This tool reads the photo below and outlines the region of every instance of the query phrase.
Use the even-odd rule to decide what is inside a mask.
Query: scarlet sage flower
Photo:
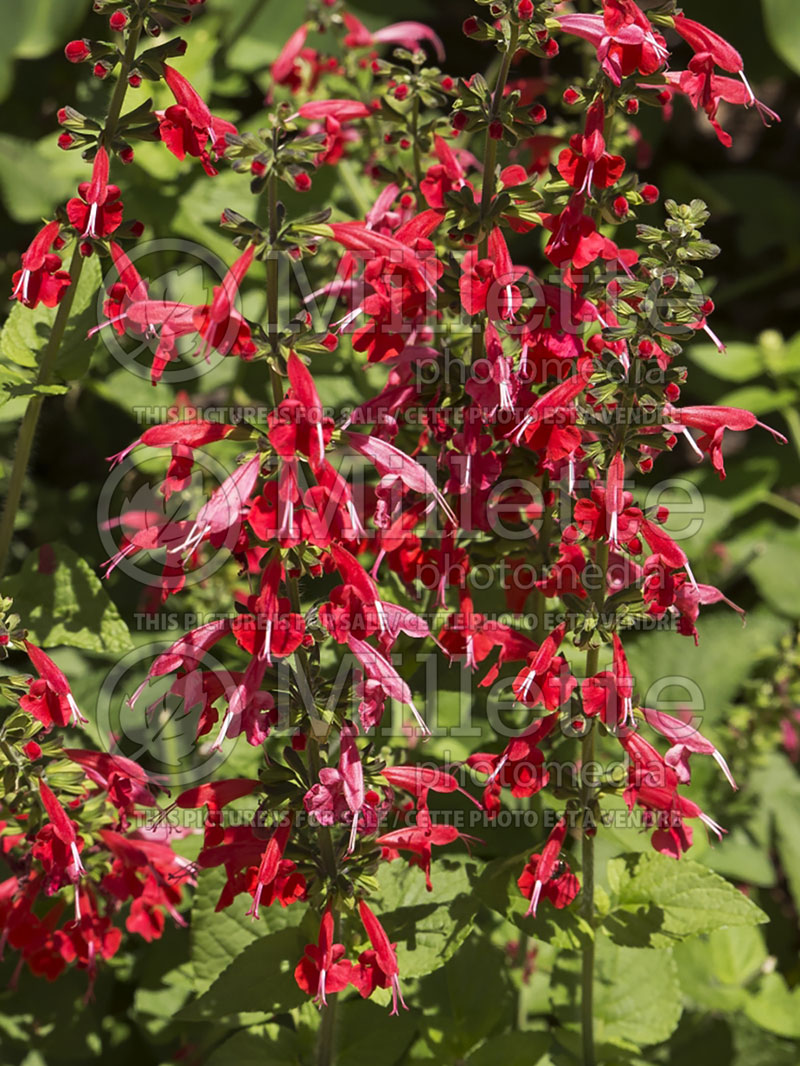
[[[62,268],[62,259],[50,250],[60,231],[60,222],[54,221],[45,225],[39,232],[21,257],[21,268],[12,275],[12,297],[30,308],[35,308],[40,302],[49,307],[54,307],[59,303],[71,281],[70,273]]]
[[[527,267],[514,267],[501,228],[495,227],[488,237],[488,258],[479,260],[477,248],[470,250],[464,258],[459,285],[462,306],[468,315],[476,315],[485,311],[491,320],[502,320],[513,321],[522,304],[521,295],[516,283],[527,273]]]
[[[151,376],[152,383],[157,384],[167,364],[176,357],[175,343],[179,337],[194,333],[199,335],[202,343],[196,354],[206,355],[209,346],[223,355],[238,355],[245,359],[251,359],[257,349],[251,337],[250,327],[234,306],[239,287],[253,259],[254,249],[252,245],[233,264],[220,285],[214,289],[212,303],[196,307],[176,302],[140,298],[122,299],[118,306],[112,300],[105,303],[104,310],[113,316],[89,331],[89,337],[110,324],[119,331],[118,324],[138,335],[155,336],[160,327],[159,344],[155,354]],[[126,273],[127,282],[134,286],[133,297],[141,297],[143,292],[133,276]],[[125,269],[124,263],[120,260],[120,266]]]
[[[562,30],[587,40],[595,47],[600,66],[615,85],[620,85],[622,78],[638,71],[644,74],[652,74],[661,68],[669,55],[664,38],[654,31],[646,16],[633,0],[604,0],[604,14],[575,14],[559,16],[558,22]]]
[[[462,188],[467,183],[462,165],[450,146],[440,135],[434,137],[434,152],[439,162],[429,167],[420,184],[420,191],[431,209],[445,209],[445,197],[448,192]]]
[[[673,19],[674,29],[690,46],[694,52],[709,55],[715,64],[730,73],[738,74],[744,84],[750,104],[755,103],[755,97],[744,73],[744,66],[742,56],[731,44],[719,35],[705,26],[678,13]]]
[[[161,138],[169,151],[182,161],[188,155],[200,159],[206,173],[213,176],[218,173],[212,162],[208,147],[210,140],[210,148],[217,158],[223,155],[227,147],[226,134],[237,134],[236,127],[231,123],[212,115],[207,105],[187,80],[174,69],[164,64],[165,80],[177,102],[162,112],[155,112],[158,118]]]
[[[568,864],[559,858],[566,834],[567,826],[566,819],[561,817],[551,832],[541,852],[532,854],[517,883],[522,895],[531,901],[525,916],[532,915],[536,917],[539,904],[542,898],[548,899],[556,908],[562,909],[570,904],[578,894],[580,887],[577,877],[570,872]]]
[[[691,712],[685,717],[676,717],[660,711],[642,707],[642,713],[647,723],[668,739],[672,745],[665,757],[665,762],[675,769],[681,782],[686,783],[690,780],[689,763],[690,753],[710,754],[718,764],[732,788],[737,791],[737,786],[725,759],[716,747],[700,733],[691,720]]]
[[[78,187],[79,198],[73,198],[68,201],[66,209],[69,220],[83,238],[102,239],[114,232],[122,222],[123,208],[122,202],[118,198],[120,191],[118,186],[108,183],[109,171],[109,158],[105,148],[100,147],[94,159],[91,182],[81,182]]]
[[[269,417],[268,437],[276,452],[285,459],[294,459],[298,453],[308,458],[314,471],[319,470],[324,460],[325,448],[331,437],[334,426],[333,419],[324,415],[324,410],[312,376],[296,352],[291,352],[287,361],[287,371],[291,389]]]
[[[58,840],[68,851],[70,859],[63,871],[72,883],[77,885],[79,879],[86,872],[81,860],[78,845],[78,838],[74,825],[65,812],[55,795],[46,783],[40,777],[39,782],[39,791],[41,800],[46,812],[54,834]],[[75,912],[76,920],[80,920],[80,895],[76,888],[75,897]]]
[[[528,665],[518,675],[513,684],[513,690],[518,700],[526,706],[534,706],[542,702],[548,711],[555,711],[569,699],[577,684],[577,680],[569,671],[563,658],[556,655],[556,651],[564,637],[567,624],[562,623],[547,636],[538,649],[529,656]]]
[[[361,919],[375,955],[365,960],[363,953],[359,960],[359,968],[358,977],[354,975],[353,980],[364,996],[368,996],[376,986],[392,988],[392,1015],[398,1015],[398,1000],[404,1009],[408,1009],[403,999],[399,981],[399,969],[396,952],[380,922],[363,899],[358,904]]]
[[[432,824],[427,808],[423,808],[418,814],[416,826],[408,826],[391,831],[376,838],[376,844],[392,852],[401,851],[412,851],[412,863],[419,866],[424,872],[427,891],[433,891],[431,876],[432,848],[436,846],[445,846],[457,840],[461,835],[455,825],[441,824]]]
[[[722,451],[724,432],[728,430],[739,432],[748,430],[756,426],[766,429],[779,443],[786,444],[786,438],[780,433],[758,420],[754,414],[742,409],[717,406],[701,406],[676,408],[669,403],[664,405],[665,427],[674,431],[683,433],[689,443],[702,459],[703,451],[709,454],[712,464],[723,480],[726,476]],[[688,427],[699,429],[702,435],[696,442],[688,431]]]
[[[592,184],[602,188],[607,188],[617,183],[625,168],[623,157],[607,154],[604,136],[605,110],[602,96],[597,96],[588,110],[583,134],[575,134],[570,140],[570,147],[559,153],[558,170],[564,180],[580,193],[592,196]]]
[[[615,732],[625,728],[629,721],[633,723],[633,710],[632,705],[633,683],[622,643],[618,635],[614,633],[612,638],[613,656],[613,667],[611,671],[606,670],[585,679],[582,683],[582,698],[584,713],[590,716],[599,715],[604,724]]]
[[[19,701],[21,706],[49,728],[54,724],[64,726],[68,724],[86,724],[88,720],[82,715],[72,694],[67,679],[61,670],[44,651],[25,639],[24,643],[28,655],[39,676],[39,681],[32,682],[28,694]]]
[[[327,907],[322,916],[317,945],[306,945],[304,957],[295,969],[295,980],[302,990],[313,997],[318,1007],[327,1006],[327,994],[343,991],[350,984],[352,963],[344,958],[345,949],[343,945],[334,943],[334,921],[331,909]]]
[[[407,21],[395,23],[381,28],[373,33],[351,13],[345,12],[342,17],[349,34],[345,37],[345,45],[350,48],[364,48],[380,43],[398,44],[412,51],[418,49],[422,41],[427,41],[433,45],[438,61],[443,62],[445,58],[444,47],[440,38],[430,27],[418,22]]]

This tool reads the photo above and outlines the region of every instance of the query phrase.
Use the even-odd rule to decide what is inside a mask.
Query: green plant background
[[[687,0],[685,12],[727,36],[743,52],[749,79],[784,121],[766,131],[753,111],[725,116],[735,142],[731,152],[681,103],[666,127],[655,114],[642,117],[653,160],[642,172],[678,201],[701,196],[713,210],[707,236],[723,248],[713,268],[714,328],[729,346],[725,356],[702,342],[689,349],[690,381],[683,401],[747,407],[791,438],[782,450],[758,429],[731,442],[725,483],[679,448],[661,473],[684,477],[698,487],[705,503],[704,521],[688,547],[697,580],[715,584],[749,612],[746,628],[723,606],[703,612],[700,648],[673,634],[646,634],[631,643],[630,661],[640,689],[668,674],[693,677],[706,697],[705,729],[727,756],[741,789],[732,795],[713,768],[697,768],[691,796],[730,830],[723,844],[710,848],[701,831],[680,876],[695,879],[694,936],[678,942],[669,925],[686,885],[671,895],[671,866],[630,830],[600,832],[601,902],[610,918],[599,961],[598,1036],[613,1062],[791,1066],[800,1048],[800,779],[786,739],[800,709],[800,476],[800,317],[800,7],[792,0]],[[0,1066],[104,1062],[155,1064],[175,1061],[280,1065],[308,1061],[317,1019],[280,960],[297,958],[309,936],[292,909],[254,925],[234,911],[212,913],[219,887],[211,873],[202,878],[193,902],[191,934],[169,928],[162,941],[129,949],[101,974],[93,1001],[82,1006],[86,977],[75,973],[50,986],[25,974],[9,989],[13,960],[0,962]],[[575,975],[567,948],[579,940],[581,930],[546,913],[533,925],[508,895],[509,873],[540,841],[519,830],[497,830],[475,853],[493,866],[453,857],[438,863],[433,900],[420,893],[420,878],[389,866],[383,900],[418,1009],[389,1022],[382,1006],[350,999],[343,1007],[339,1034],[342,1063],[562,1064],[575,1061],[569,1043],[554,1046],[549,1033],[553,1017],[569,1022]],[[105,555],[96,531],[96,499],[108,471],[104,458],[128,444],[140,431],[130,412],[135,405],[173,403],[174,390],[134,378],[116,365],[100,342],[71,346],[59,369],[68,386],[46,402],[21,516],[14,570],[25,568],[28,549],[45,542],[61,545],[58,556],[71,579],[55,595],[37,586],[30,564],[5,585],[43,643],[71,645],[56,655],[88,705],[119,652],[148,636],[125,628],[137,610],[139,589],[115,577],[101,593],[95,575]],[[0,0],[0,288],[6,287],[39,221],[69,196],[87,171],[79,156],[56,148],[56,110],[67,102],[99,115],[107,88],[61,58],[66,39],[104,35],[105,26],[82,0]],[[208,0],[206,14],[185,32],[190,46],[180,68],[225,116],[254,123],[269,83],[269,65],[301,16],[300,7],[269,0],[252,10],[249,0]],[[246,182],[226,170],[212,182],[154,145],[137,148],[138,163],[123,172],[126,213],[146,221],[146,236],[176,236],[204,244],[230,263],[230,243],[216,225],[222,206],[249,207]],[[464,0],[377,0],[356,10],[369,25],[415,17],[433,24],[446,42],[450,74],[484,68],[491,56],[461,35],[460,24],[473,7]],[[9,457],[24,402],[13,388],[25,377],[19,351],[36,351],[37,336],[5,331],[0,352],[9,385],[0,408],[3,455]],[[346,403],[363,396],[366,385],[340,353],[317,376],[326,402]],[[350,211],[358,175],[327,172],[292,209],[333,204]],[[263,385],[228,361],[196,385],[207,397],[259,396]],[[455,713],[457,676],[439,693],[440,721]],[[245,310],[257,317],[263,302],[256,285],[245,292]],[[752,926],[744,895],[765,910],[770,923]],[[220,589],[212,584],[192,601],[213,608]],[[525,951],[536,952],[532,977],[523,982],[520,961]],[[92,601],[91,625],[75,610]],[[525,242],[514,247],[515,261],[525,262]]]

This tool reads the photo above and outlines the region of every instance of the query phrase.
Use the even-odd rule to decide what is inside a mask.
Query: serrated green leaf
[[[87,563],[68,547],[59,544],[43,548],[27,557],[20,572],[2,581],[2,593],[13,597],[16,609],[23,618],[33,641],[45,647],[68,645],[89,651],[114,654],[128,650],[133,646],[128,629],[97,575]]]
[[[214,910],[221,891],[227,880],[223,867],[201,871],[194,895],[191,919],[191,959],[194,971],[196,992],[204,992],[245,948],[262,937],[283,928],[296,926],[303,917],[304,909],[300,906],[282,907],[278,904],[260,909],[260,917],[256,922],[245,914],[250,900],[247,896],[237,897],[231,906],[219,912]]]
[[[423,875],[419,868],[398,862],[382,865],[378,875],[381,896],[376,908],[391,940],[398,943],[397,951],[401,974],[408,976],[423,976],[439,968],[458,950],[470,932],[480,901],[473,892],[471,882],[476,875],[475,864],[448,858],[439,858],[433,872],[433,892],[427,892]]]
[[[596,1023],[596,1036],[599,1041],[618,1042],[640,1046],[647,1046],[667,1040],[678,1025],[683,1007],[677,968],[670,950],[642,949],[620,947],[602,937],[598,940],[595,977],[594,1008]]]
[[[657,853],[646,853],[614,859],[609,865],[609,879],[614,895],[611,912],[602,924],[616,944],[640,947],[661,947],[689,937],[732,926],[752,926],[768,920],[761,909],[722,877],[700,864],[684,858],[679,861]]]
[[[685,995],[700,1008],[731,1011],[740,1009],[748,996],[744,986],[757,975],[767,957],[763,936],[756,927],[719,929],[706,937],[690,939],[673,947],[673,953],[678,969],[681,986]]]
[[[220,1023],[239,1024],[243,1016],[254,1015],[264,1018],[289,1010],[303,1003],[306,997],[295,981],[294,971],[304,952],[306,938],[297,928],[286,928],[258,939],[241,951],[201,996],[186,1006],[177,1016],[179,1020],[191,1022],[212,1021]]]

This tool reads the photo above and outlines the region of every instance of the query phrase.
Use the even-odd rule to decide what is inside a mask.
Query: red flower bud
[[[639,468],[643,474],[647,474],[652,470],[653,466],[653,459],[650,457],[646,457],[639,461]]]
[[[126,146],[119,151],[118,156],[121,162],[125,165],[132,163],[134,159],[134,151],[132,147]]]
[[[304,192],[310,190],[312,183],[311,178],[306,172],[300,172],[294,176],[294,184],[297,191]]]
[[[639,100],[635,98],[632,98],[627,101],[625,106],[627,114],[632,115],[638,114],[640,106]]]
[[[57,113],[57,120],[61,125],[67,121],[68,117],[66,108],[60,108]]]
[[[93,253],[93,249],[92,245],[89,241],[85,241],[80,244],[79,249],[80,255],[85,258],[90,257]]]
[[[65,48],[65,55],[68,61],[75,63],[79,63],[88,59],[91,53],[90,42],[84,38],[80,40],[74,40],[68,43]]]
[[[491,139],[498,140],[502,138],[503,130],[503,124],[498,120],[494,120],[489,124],[488,132]]]
[[[69,132],[64,132],[59,135],[57,143],[60,148],[65,150],[70,148],[74,142],[74,137]]]
[[[577,103],[581,98],[581,93],[573,87],[568,87],[564,92],[562,98],[565,104],[571,106]]]
[[[680,396],[680,389],[676,383],[670,383],[666,386],[665,395],[668,401],[672,403],[676,402]]]
[[[405,99],[408,95],[409,90],[407,84],[398,84],[394,90],[394,94],[395,98],[401,101]]]
[[[142,79],[141,75],[133,71],[128,77],[128,84],[133,88],[138,88],[142,83]]]
[[[518,17],[523,20],[529,20],[533,17],[534,11],[532,0],[519,0],[517,9]]]
[[[549,58],[553,58],[559,54],[560,47],[557,41],[551,38],[544,47],[545,56]]]
[[[129,22],[128,15],[123,11],[116,11],[110,17],[109,22],[110,28],[114,31],[123,31]]]
[[[623,196],[618,196],[613,203],[613,209],[616,215],[620,218],[625,218],[629,211],[629,205],[627,199]]]
[[[455,84],[453,79],[449,76],[444,76],[441,81],[441,87],[445,92],[449,92],[453,89]]]
[[[653,341],[647,338],[640,339],[638,346],[638,354],[644,357],[648,357],[652,355],[654,351],[654,346]]]
[[[660,193],[657,187],[651,184],[647,184],[642,187],[640,191],[643,198],[646,203],[651,204],[655,203],[659,198]]]
[[[130,224],[129,229],[131,236],[138,239],[144,233],[144,225],[141,221],[137,220]]]
[[[530,109],[529,116],[532,122],[536,124],[541,124],[546,120],[547,116],[546,108],[541,104],[537,104]]]
[[[400,142],[400,146],[403,150],[407,150],[411,146],[411,142],[407,138],[403,138]]]
[[[111,68],[105,62],[97,62],[93,68],[93,75],[100,79],[104,79],[109,73]]]
[[[452,125],[455,131],[459,132],[465,129],[468,123],[468,115],[463,111],[459,111],[454,112],[452,119]]]
[[[258,177],[263,176],[266,172],[266,164],[258,159],[253,159],[250,166],[251,173]]]

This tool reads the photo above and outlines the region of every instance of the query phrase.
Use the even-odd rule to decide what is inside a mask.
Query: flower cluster
[[[272,388],[271,412],[261,425],[192,419],[150,426],[114,462],[143,445],[170,453],[161,492],[165,499],[188,481],[203,450],[236,442],[241,449],[233,469],[190,521],[144,516],[106,568],[143,553],[162,553],[161,601],[177,594],[212,551],[229,551],[242,578],[227,617],[192,628],[156,659],[131,706],[152,678],[173,677],[171,692],[200,707],[195,736],[215,751],[237,736],[265,753],[258,777],[212,781],[178,795],[177,807],[207,811],[197,869],[223,868],[227,877],[216,908],[247,905],[254,920],[263,907],[308,904],[321,916],[319,936],[296,966],[296,982],[321,1005],[351,984],[363,995],[390,988],[394,1013],[401,1000],[397,953],[369,903],[381,864],[407,857],[433,889],[432,854],[464,835],[434,818],[428,794],[463,791],[454,766],[422,767],[411,752],[429,728],[410,679],[407,650],[429,641],[479,676],[478,686],[510,688],[524,724],[507,744],[489,742],[465,761],[483,784],[479,805],[490,820],[509,797],[532,798],[551,781],[546,752],[565,735],[577,737],[587,764],[600,740],[628,759],[628,780],[615,789],[629,807],[642,809],[656,849],[678,857],[691,845],[694,818],[720,834],[724,831],[686,795],[692,754],[712,755],[735,788],[723,757],[691,722],[642,706],[625,652],[626,633],[654,619],[697,641],[700,607],[727,600],[717,588],[696,582],[685,552],[666,530],[667,510],[637,504],[632,481],[684,439],[724,477],[723,435],[762,425],[746,410],[682,405],[681,345],[711,326],[700,264],[718,252],[703,236],[704,204],[665,202],[666,224],[625,229],[660,193],[631,168],[640,102],[668,109],[677,92],[705,110],[725,144],[716,116],[720,100],[758,107],[736,50],[666,2],[648,15],[632,0],[604,0],[594,14],[564,14],[552,0],[493,0],[488,21],[469,17],[466,34],[495,44],[502,58],[494,85],[442,73],[442,43],[427,26],[407,21],[371,33],[337,0],[326,1],[291,37],[275,61],[260,129],[243,132],[215,114],[179,71],[182,41],[136,51],[140,32],[155,32],[164,11],[187,18],[193,5],[113,4],[112,29],[126,36],[126,50],[85,41],[69,44],[67,59],[91,62],[101,78],[121,65],[118,84],[162,79],[176,102],[163,110],[114,108],[105,127],[66,107],[61,145],[82,149],[93,170],[61,218],[47,224],[22,258],[12,294],[28,306],[57,304],[71,285],[57,251],[72,234],[82,255],[101,250],[114,264],[100,329],[157,340],[151,379],[157,383],[187,334],[207,351],[260,365]],[[131,899],[127,929],[152,937],[175,908],[185,864],[162,841],[123,831],[132,810],[155,803],[146,777],[117,757],[65,752],[119,816],[89,844],[42,777],[43,825],[3,839],[28,848],[37,873],[11,879],[0,895],[4,935],[37,972],[55,973],[54,958],[89,961],[117,947],[108,915]],[[267,210],[221,217],[237,248],[233,263],[207,305],[154,299],[123,248],[121,191],[108,180],[112,158],[129,163],[135,138],[152,139],[213,178],[224,160],[247,179]],[[580,776],[557,793],[564,806],[554,830],[521,870],[517,887],[535,915],[543,900],[566,908],[580,891],[564,853],[576,820],[592,833],[604,791]],[[278,188],[306,191],[322,168],[357,159],[372,201],[356,218],[288,217]],[[380,366],[382,388],[346,418],[333,418],[315,384],[314,359],[341,346]],[[302,260],[342,311],[336,326],[320,332],[306,309],[289,319],[278,300],[279,262]],[[42,651],[26,645],[37,674],[20,707],[48,729],[81,719],[64,677]],[[497,620],[483,610],[472,577],[485,558],[509,565],[508,612],[537,611],[534,627]],[[595,73],[562,93],[528,69],[578,39],[592,50]],[[76,921],[59,939],[54,918],[32,919],[34,896],[73,892]],[[375,738],[391,700],[403,707],[410,752],[381,750]],[[237,305],[240,287],[266,272],[266,318],[250,322]],[[249,795],[269,823],[226,824],[223,809]],[[674,70],[668,42],[682,39],[693,53],[686,70]],[[111,871],[92,880],[90,849],[110,854]],[[329,56],[307,45],[312,29],[328,30]],[[347,479],[344,458],[364,471],[359,486]],[[404,826],[385,831],[385,821],[403,811]],[[342,684],[338,666],[347,657],[354,669]],[[208,667],[210,649],[232,669]],[[446,615],[437,628],[429,620],[436,606]],[[513,579],[532,568],[534,583]]]

